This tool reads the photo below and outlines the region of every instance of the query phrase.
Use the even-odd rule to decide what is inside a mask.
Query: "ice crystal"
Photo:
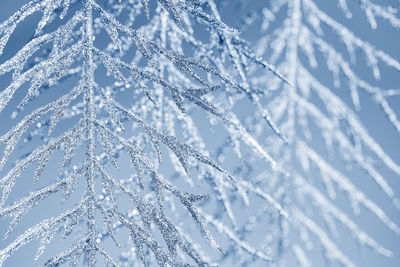
[[[267,5],[258,3],[248,16],[231,24],[224,16],[224,8],[240,5],[244,7],[252,1],[110,0],[32,0],[21,7],[0,25],[0,53],[3,57],[0,72],[7,82],[0,94],[0,112],[16,121],[0,138],[3,154],[0,160],[1,180],[0,217],[10,218],[5,234],[6,245],[0,251],[0,266],[5,265],[21,247],[38,239],[38,247],[33,259],[45,266],[57,266],[63,264],[95,266],[211,266],[215,264],[245,266],[285,265],[287,253],[293,253],[301,267],[314,265],[308,254],[315,241],[319,243],[327,259],[348,266],[356,266],[358,262],[337,243],[338,223],[346,228],[358,242],[387,258],[394,254],[365,230],[352,215],[336,205],[338,189],[345,194],[356,215],[362,206],[386,227],[399,236],[400,228],[379,203],[357,186],[346,169],[338,167],[312,142],[316,131],[322,137],[326,148],[333,155],[337,155],[349,165],[364,170],[397,209],[400,205],[395,190],[378,164],[400,176],[400,167],[367,130],[359,116],[363,101],[360,93],[365,91],[380,108],[396,131],[400,133],[400,122],[388,98],[398,95],[398,90],[381,88],[358,74],[354,66],[363,54],[375,80],[379,80],[387,67],[400,71],[400,64],[396,58],[359,37],[345,25],[319,7],[318,0],[273,1]],[[367,0],[349,6],[345,0],[338,0],[338,7],[349,20],[354,7],[365,15],[371,28],[376,30],[381,21],[398,30],[400,25],[395,8],[382,6]],[[10,57],[8,50],[13,36],[32,15],[40,15],[32,28],[32,37]],[[50,203],[52,208],[29,223],[24,220],[39,207],[55,200],[60,195],[61,205]],[[328,85],[312,70],[322,63],[333,76],[333,83]],[[353,108],[333,90],[347,82]],[[325,36],[328,31],[344,44],[348,56]],[[243,37],[254,25],[258,34],[256,42],[246,41]],[[22,184],[27,193],[14,194]],[[17,156],[19,144],[26,154]],[[26,175],[32,177],[34,184],[28,184]],[[312,199],[311,204],[305,205],[303,199]],[[57,249],[49,248],[54,241]]]

